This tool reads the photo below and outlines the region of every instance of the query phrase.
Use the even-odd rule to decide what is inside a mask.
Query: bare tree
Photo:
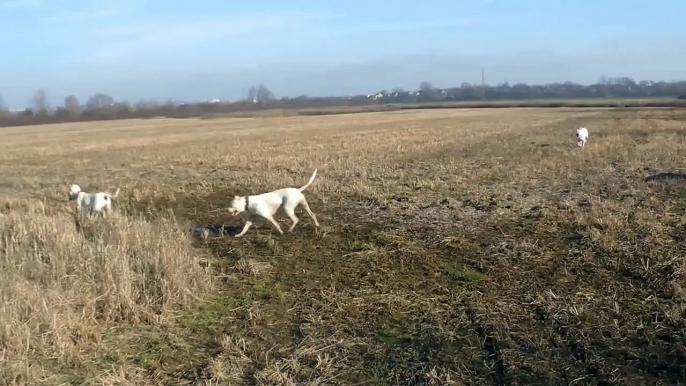
[[[257,88],[257,96],[258,102],[263,103],[271,101],[276,99],[274,94],[263,84],[260,84]]]
[[[34,110],[35,114],[40,115],[48,113],[49,105],[47,94],[45,89],[41,88],[34,94],[33,101]]]
[[[90,97],[86,104],[86,109],[90,110],[93,109],[98,109],[113,106],[114,104],[114,99],[110,96],[101,92]]]
[[[146,108],[146,104],[147,102],[143,99],[142,99],[133,103],[133,110],[136,111],[142,110]]]
[[[258,87],[258,98],[261,102],[265,102],[276,99],[275,98],[275,96],[272,91],[262,84],[261,83]]]
[[[275,100],[276,98],[274,94],[268,88],[268,87],[263,84],[259,84],[258,86],[250,86],[248,90],[248,100],[254,103],[263,103]]]
[[[0,94],[0,114],[7,112],[7,107],[4,102],[4,99],[2,94]]]
[[[255,104],[258,100],[257,99],[258,91],[257,87],[253,86],[248,87],[248,91],[247,100],[251,102],[255,102]]]
[[[429,91],[434,89],[434,88],[431,82],[427,81],[422,81],[419,86],[419,90],[422,91]]]
[[[400,87],[396,87],[391,91],[394,93],[403,93],[405,92],[404,88]]]
[[[145,100],[141,99],[133,104],[132,109],[132,110],[136,111],[140,111],[153,110],[160,108],[162,104],[154,100]]]
[[[70,95],[65,98],[64,103],[64,109],[70,113],[71,114],[78,114],[80,111],[80,104],[77,98],[73,95]]]

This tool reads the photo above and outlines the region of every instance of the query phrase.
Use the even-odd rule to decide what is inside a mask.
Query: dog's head
[[[246,201],[245,197],[234,196],[234,197],[230,206],[228,209],[229,213],[234,216],[240,213],[245,211]]]
[[[584,134],[586,133],[583,133],[583,128],[577,128],[576,130],[576,134],[577,144],[580,146],[582,146],[583,142],[584,141],[586,136]]]
[[[72,200],[76,200],[81,190],[80,186],[76,184],[73,184],[69,186],[68,196],[70,201]]]

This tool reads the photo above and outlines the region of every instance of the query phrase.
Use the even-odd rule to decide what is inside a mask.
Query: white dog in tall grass
[[[588,140],[589,134],[587,129],[583,127],[576,129],[577,145],[583,148]]]
[[[77,209],[79,212],[91,214],[92,213],[96,213],[104,215],[112,211],[112,199],[118,196],[119,192],[119,188],[114,195],[106,192],[88,193],[82,191],[79,185],[73,184],[69,186],[69,191],[68,195],[70,201],[76,201]]]
[[[284,233],[273,217],[277,210],[281,207],[293,222],[289,230],[290,233],[299,221],[294,212],[295,208],[299,205],[303,207],[309,216],[314,220],[315,226],[319,226],[316,216],[310,209],[306,199],[302,193],[314,180],[316,176],[317,170],[316,168],[309,181],[303,186],[299,188],[285,188],[262,194],[253,196],[235,196],[228,211],[234,216],[241,213],[246,213],[247,217],[246,222],[241,232],[234,237],[240,237],[244,235],[253,223],[259,218],[263,218],[269,221],[277,230],[282,235]]]

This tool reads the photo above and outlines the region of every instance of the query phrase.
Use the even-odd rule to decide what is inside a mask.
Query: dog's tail
[[[108,193],[109,197],[112,198],[116,198],[118,195],[120,191],[120,188],[117,188],[116,192],[114,194]]]
[[[309,181],[305,185],[298,189],[301,193],[303,191],[308,187],[309,187],[314,180],[316,176],[317,170],[318,169],[315,169]]]

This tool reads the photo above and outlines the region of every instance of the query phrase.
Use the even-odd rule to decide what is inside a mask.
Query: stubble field
[[[686,219],[686,175],[680,173],[686,160],[686,110],[581,108],[426,110],[310,117],[225,118],[213,120],[146,120],[84,123],[0,129],[0,382],[6,384],[371,385],[663,385],[686,382]],[[244,223],[226,211],[232,197],[304,184],[316,167],[319,177],[305,193],[322,226],[318,230],[301,208],[295,211],[301,220],[292,234],[280,236],[267,224],[259,224],[239,239],[230,236]],[[112,217],[104,219],[75,217],[65,191],[68,183],[78,183],[86,191],[122,189]],[[200,226],[227,232],[224,237],[193,237],[188,230]],[[574,127],[589,127],[590,141],[584,150],[575,145]],[[290,221],[282,213],[276,219],[287,227]]]

